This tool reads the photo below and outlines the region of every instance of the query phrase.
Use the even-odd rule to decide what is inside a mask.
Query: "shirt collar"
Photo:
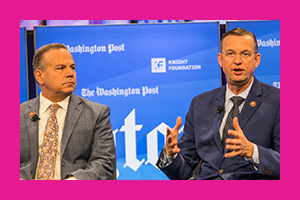
[[[41,91],[40,98],[40,105],[41,113],[47,112],[46,111],[51,104],[53,104],[53,102],[48,99],[47,98],[43,96],[42,92]],[[69,101],[70,95],[69,96],[62,100],[63,101],[57,102],[60,107],[61,108],[66,111],[67,110]]]
[[[239,96],[244,98],[245,99],[246,99],[249,93],[254,81],[254,77],[253,77],[251,82],[249,86],[242,92],[240,94],[236,95],[228,88],[228,84],[226,84],[226,94],[225,99],[226,97],[225,101],[229,100],[231,97],[235,96]]]

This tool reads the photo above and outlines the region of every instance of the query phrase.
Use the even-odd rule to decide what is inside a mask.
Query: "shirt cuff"
[[[252,144],[254,145],[254,149],[252,158],[254,163],[259,164],[259,157],[258,148],[256,144]]]
[[[177,157],[178,153],[173,156],[168,156],[165,151],[164,149],[160,158],[160,167],[162,168],[166,167],[171,164],[176,157]]]

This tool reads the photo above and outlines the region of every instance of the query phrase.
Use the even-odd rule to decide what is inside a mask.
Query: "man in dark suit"
[[[181,118],[178,117],[175,127],[171,130],[167,128],[166,142],[163,150],[158,160],[157,165],[170,179],[189,179],[193,174],[194,170],[198,164],[199,170],[195,171],[195,179],[223,179],[227,180],[234,179],[280,179],[280,90],[272,86],[259,82],[254,76],[255,68],[259,65],[261,56],[258,52],[258,48],[256,38],[253,33],[240,28],[236,28],[224,34],[220,46],[221,51],[218,55],[218,61],[226,77],[227,85],[197,96],[193,100],[186,118],[183,135],[177,143],[178,134],[178,130],[181,125]],[[240,99],[240,103],[235,107],[235,99]]]
[[[76,86],[76,78],[75,65],[72,56],[65,46],[61,44],[50,44],[42,47],[36,51],[33,61],[34,75],[42,91],[39,96],[20,105],[20,179],[46,179],[90,180],[111,179],[115,172],[116,156],[111,124],[109,119],[110,111],[109,107],[88,100],[73,94]],[[51,106],[57,104],[57,110],[52,111]],[[48,124],[52,124],[53,131],[48,132],[49,128]],[[55,117],[48,117],[54,112]],[[50,133],[46,137],[46,132]]]

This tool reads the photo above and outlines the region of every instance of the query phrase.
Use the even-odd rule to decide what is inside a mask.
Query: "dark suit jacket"
[[[159,168],[171,179],[187,179],[192,176],[192,172],[201,159],[202,160],[198,174],[195,179],[212,179],[218,176],[224,179],[280,179],[280,90],[272,86],[260,82],[255,78],[253,85],[246,100],[243,108],[239,116],[239,124],[248,140],[256,144],[258,148],[259,156],[259,164],[257,172],[254,168],[252,163],[239,156],[225,159],[219,132],[219,128],[224,114],[217,113],[217,108],[219,105],[224,106],[225,100],[225,93],[226,87],[224,86],[197,96],[193,99],[185,121],[184,133],[177,143],[181,150],[175,160],[168,166]],[[161,166],[161,158],[157,163],[157,167]],[[256,105],[252,107],[249,102],[256,102]]]
[[[71,93],[61,142],[61,178],[64,179],[71,174],[80,180],[111,179],[115,169],[116,157],[114,142],[110,120],[109,118],[110,110],[107,106],[96,103],[75,95]],[[20,105],[20,178],[25,179],[34,179],[39,155],[38,150],[38,129],[39,121],[32,122],[29,113],[32,112],[39,113],[39,97],[37,97]]]

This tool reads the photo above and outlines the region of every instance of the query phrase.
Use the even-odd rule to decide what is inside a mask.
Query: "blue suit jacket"
[[[111,179],[115,170],[116,156],[111,124],[109,118],[110,110],[107,106],[96,103],[75,95],[71,93],[61,142],[61,178],[64,179],[69,175],[74,175],[77,179],[82,180]],[[29,113],[32,112],[39,113],[39,97],[38,97],[20,105],[20,178],[25,179],[34,179],[39,155],[38,150],[38,121],[32,122]]]
[[[219,129],[224,113],[217,113],[217,107],[225,105],[225,93],[226,87],[224,86],[197,96],[193,99],[185,121],[184,133],[177,143],[181,150],[177,157],[171,164],[166,167],[159,168],[171,179],[187,179],[192,176],[192,172],[202,158],[198,175],[194,179],[210,179],[218,176],[224,179],[280,179],[280,90],[272,86],[260,82],[255,78],[253,85],[246,100],[243,108],[239,116],[239,122],[240,126],[248,140],[256,144],[258,148],[259,156],[259,165],[257,170],[255,170],[252,163],[239,156],[224,159],[223,147],[220,138]],[[250,102],[257,102],[253,108],[250,104]],[[157,165],[159,167],[162,159],[159,159]]]

